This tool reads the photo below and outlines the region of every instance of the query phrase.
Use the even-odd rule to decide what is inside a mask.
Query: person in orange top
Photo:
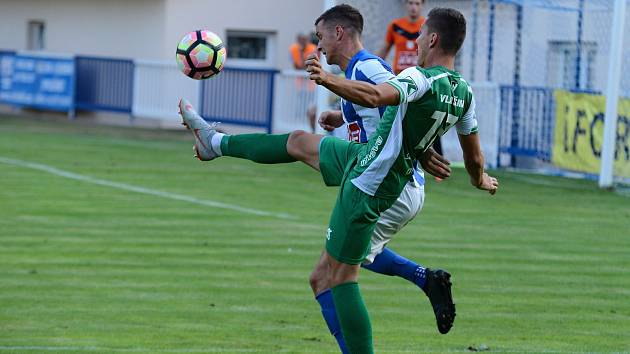
[[[407,16],[393,20],[388,27],[384,45],[377,54],[385,60],[389,53],[391,47],[395,45],[395,53],[392,67],[395,74],[399,73],[405,69],[416,65],[418,56],[418,49],[416,40],[419,36],[420,29],[425,22],[425,18],[420,15],[425,1],[423,0],[406,0]],[[443,154],[441,143],[441,138],[437,137],[434,142],[433,147],[436,152],[441,155]],[[436,181],[440,182],[441,178],[435,177]]]
[[[418,38],[420,29],[426,19],[420,15],[424,4],[424,0],[406,0],[407,16],[393,20],[388,27],[384,45],[377,53],[381,58],[386,59],[392,46],[395,46],[394,58],[392,67],[395,74],[399,73],[405,69],[416,65],[418,56],[416,38]]]
[[[289,51],[294,69],[301,70],[305,68],[304,63],[308,55],[312,54],[317,52],[317,46],[309,41],[309,37],[306,35],[301,33],[298,34],[296,42],[289,47]]]
[[[297,35],[296,42],[289,47],[289,53],[294,69],[299,70],[305,69],[304,63],[308,56],[314,53],[317,53],[317,45],[310,41],[310,37],[305,34],[301,33]],[[309,100],[315,90],[316,85],[311,81],[305,78],[298,77],[295,82],[297,93],[298,91],[299,102],[304,102]],[[315,133],[316,125],[316,107],[314,102],[308,102],[305,113],[312,132]],[[304,114],[299,103],[298,104],[298,115]]]

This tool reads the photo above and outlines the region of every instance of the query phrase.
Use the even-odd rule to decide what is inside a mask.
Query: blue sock
[[[329,329],[331,333],[336,339],[338,343],[340,349],[343,354],[347,354],[349,353],[344,340],[342,333],[340,324],[338,320],[334,303],[332,293],[330,289],[329,289],[316,296],[316,299],[319,303],[321,308],[322,314]]]
[[[362,267],[377,273],[393,276],[398,276],[408,280],[424,290],[426,279],[426,269],[418,264],[399,255],[385,247],[379,255],[377,255],[372,263],[368,265],[362,265]]]

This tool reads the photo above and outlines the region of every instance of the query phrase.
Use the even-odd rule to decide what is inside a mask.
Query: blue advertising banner
[[[29,55],[17,54],[0,56],[0,101],[10,104],[55,110],[68,111],[74,110],[74,90],[75,84],[74,59],[68,58],[42,57]]]

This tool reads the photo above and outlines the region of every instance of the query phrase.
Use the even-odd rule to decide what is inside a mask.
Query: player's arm
[[[342,113],[340,110],[336,110],[332,111],[325,111],[321,113],[318,122],[320,126],[323,129],[327,131],[331,131],[339,127],[344,124]]]
[[[387,57],[393,45],[393,43],[387,42],[385,42],[381,48],[381,49],[378,50],[376,54],[383,59],[386,60]]]
[[[460,144],[463,151],[463,155],[465,167],[470,177],[470,181],[472,185],[480,189],[487,190],[493,195],[496,190],[496,185],[492,182],[496,183],[496,179],[492,181],[490,177],[484,172],[484,157],[480,147],[479,139],[477,133],[473,133],[466,135],[459,135]]]
[[[499,184],[496,178],[490,176],[484,172],[484,157],[481,149],[480,142],[477,132],[478,132],[477,122],[475,117],[475,101],[473,97],[471,103],[465,115],[456,124],[460,145],[462,149],[465,167],[470,177],[470,181],[472,185],[479,189],[488,191],[492,195],[496,193]]]
[[[361,106],[373,108],[381,106],[394,105],[398,105],[400,101],[400,97],[398,89],[386,83],[375,85],[365,82],[353,80],[353,81],[331,74],[322,69],[320,62],[316,56],[309,56],[306,62],[306,70],[310,73],[309,78],[318,84],[324,86],[334,93],[347,100]]]
[[[450,166],[450,161],[441,155],[436,152],[431,146],[426,151],[417,157],[424,171],[436,177],[443,179],[450,177],[451,171]]]

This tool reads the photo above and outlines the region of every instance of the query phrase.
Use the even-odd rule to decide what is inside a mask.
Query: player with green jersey
[[[327,185],[341,186],[326,234],[326,245],[321,259],[329,265],[327,275],[345,342],[350,353],[373,353],[371,323],[357,283],[360,265],[369,250],[371,236],[381,213],[391,207],[412,174],[412,164],[431,144],[436,137],[456,124],[464,154],[465,165],[473,186],[494,194],[498,187],[498,181],[484,172],[484,162],[477,135],[473,95],[466,82],[453,70],[455,57],[465,38],[466,22],[462,14],[454,9],[435,8],[431,11],[418,39],[419,68],[409,68],[388,82],[377,85],[359,81],[350,81],[323,71],[316,57],[306,60],[311,79],[350,101],[365,107],[390,106],[366,145],[299,131],[284,135],[250,134],[229,136],[218,132],[204,121],[184,99],[180,103],[180,111],[185,124],[193,131],[196,142],[194,148],[200,160],[211,160],[219,156],[229,156],[248,159],[260,163],[281,163],[301,161],[321,172]],[[432,301],[440,331],[449,330],[455,315],[448,273],[442,273],[439,278],[446,283]],[[344,36],[343,25],[333,28],[337,36]]]
[[[345,147],[329,139],[322,139],[319,158],[323,176],[327,161],[337,161],[349,154],[339,196],[331,218],[326,249],[331,258],[331,276],[339,288],[357,279],[358,267],[352,265],[366,253],[366,233],[383,208],[399,194],[412,171],[412,161],[427,149],[434,140],[456,124],[466,167],[473,186],[494,194],[498,187],[498,181],[484,172],[484,162],[477,133],[474,98],[470,87],[453,68],[455,57],[462,45],[466,34],[466,21],[461,13],[453,9],[436,8],[431,11],[418,39],[418,67],[406,69],[394,79],[380,85],[371,85],[364,82],[345,80],[323,71],[317,58],[313,57],[307,61],[307,70],[311,73],[310,78],[347,100],[366,107],[390,106],[382,118],[376,131],[366,145],[355,151],[352,146]],[[357,338],[357,342],[346,341],[351,352],[371,353],[372,345],[362,341],[372,331],[369,325],[361,326],[364,308],[355,304],[353,310],[355,314],[338,313],[344,337],[350,333]],[[447,317],[451,314],[448,303],[445,307],[435,312],[439,322],[442,309]],[[361,299],[358,293],[354,299]],[[343,222],[349,217],[351,222]],[[358,314],[358,319],[352,317]]]

